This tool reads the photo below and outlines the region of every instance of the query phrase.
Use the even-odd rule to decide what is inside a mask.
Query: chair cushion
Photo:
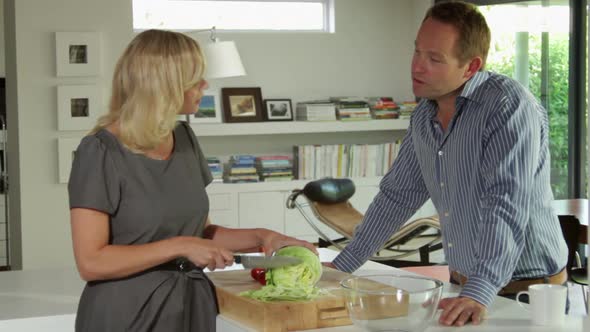
[[[347,201],[355,192],[355,188],[354,184],[350,179],[344,178],[325,178],[307,183],[303,189],[303,193],[309,200],[326,204],[333,204]]]

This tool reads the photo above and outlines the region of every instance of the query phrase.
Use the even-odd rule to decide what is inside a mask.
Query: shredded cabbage
[[[274,301],[299,301],[312,300],[322,293],[315,285],[320,280],[322,273],[322,266],[317,255],[305,247],[292,246],[281,248],[274,255],[296,257],[302,259],[302,263],[295,265],[270,269],[266,271],[266,285],[259,289],[242,292],[240,295],[267,302]]]

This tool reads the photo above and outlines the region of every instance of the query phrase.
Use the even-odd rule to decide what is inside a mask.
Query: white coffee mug
[[[567,293],[567,286],[548,284],[536,284],[528,287],[528,291],[522,291],[517,294],[516,299],[520,306],[531,312],[532,323],[536,325],[556,326],[563,324],[565,316]],[[519,299],[522,294],[528,294],[530,306],[525,306]]]

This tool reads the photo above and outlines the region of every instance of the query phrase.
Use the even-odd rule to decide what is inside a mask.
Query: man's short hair
[[[480,70],[484,69],[488,53],[490,47],[491,35],[489,28],[484,17],[475,5],[461,1],[448,1],[435,4],[427,11],[423,21],[431,18],[443,23],[453,25],[459,34],[455,51],[458,58],[463,65],[469,60],[477,56],[482,57],[482,66]]]

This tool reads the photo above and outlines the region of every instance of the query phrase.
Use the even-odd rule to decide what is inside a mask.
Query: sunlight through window
[[[208,29],[214,26],[219,30],[257,30],[320,31],[333,32],[333,0],[316,0],[246,1],[242,0],[230,1],[168,0],[133,0],[133,24],[134,30],[144,30],[154,28],[175,30],[179,31],[188,30]]]

